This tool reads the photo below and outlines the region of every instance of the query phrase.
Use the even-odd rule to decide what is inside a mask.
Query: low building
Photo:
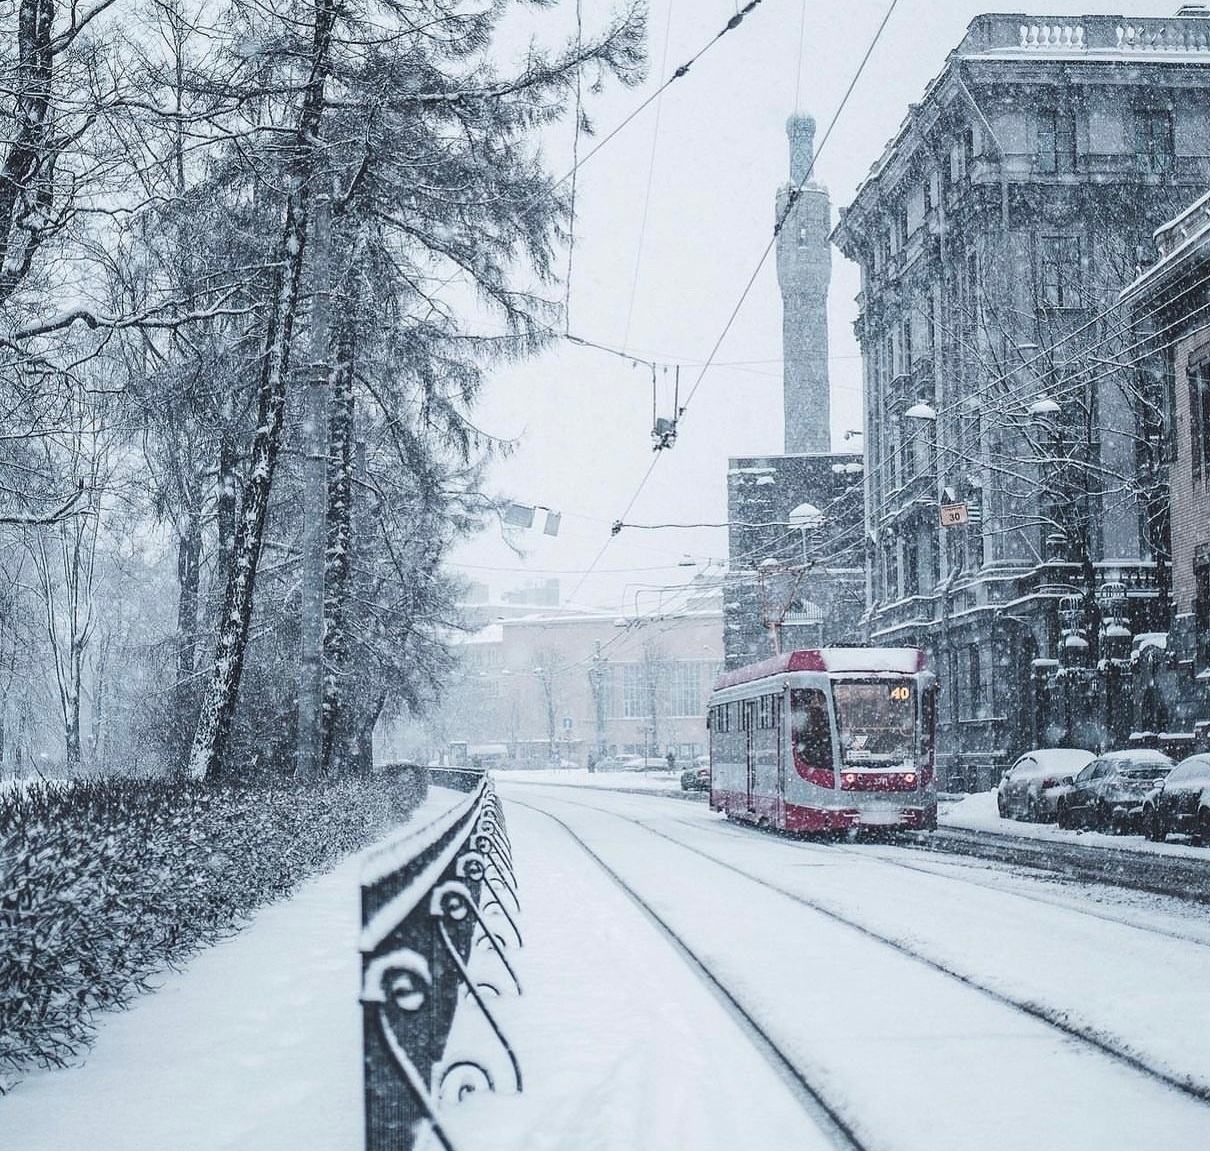
[[[498,618],[462,638],[457,645],[459,672],[439,721],[439,743],[469,758],[479,757],[502,765],[564,763],[582,766],[605,755],[643,755],[661,763],[670,751],[681,764],[706,751],[706,704],[714,679],[722,668],[722,614],[717,591],[690,586],[656,614],[627,616],[568,610],[549,612],[539,609]]]

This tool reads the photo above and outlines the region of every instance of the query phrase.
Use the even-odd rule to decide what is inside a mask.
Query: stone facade
[[[732,458],[728,465],[729,568],[724,595],[724,645],[727,669],[758,661],[780,651],[854,641],[859,635],[865,592],[862,544],[862,459],[853,453]]]
[[[950,783],[988,783],[1020,750],[1051,743],[1098,748],[1124,743],[1132,725],[1124,694],[1132,636],[1162,627],[1168,546],[1160,473],[1152,458],[1161,382],[1139,366],[1116,303],[1120,290],[1153,255],[1152,232],[1210,183],[1210,19],[1070,18],[978,17],[864,181],[833,234],[837,245],[863,268],[857,330],[864,361],[869,640],[882,644],[913,643],[928,649],[942,685],[938,757]],[[939,504],[955,508],[952,526],[941,526]]]

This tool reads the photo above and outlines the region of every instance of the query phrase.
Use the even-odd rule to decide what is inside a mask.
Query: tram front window
[[[833,691],[839,730],[842,761],[847,763],[900,762],[915,756],[916,709],[914,685],[909,681],[880,680],[864,682],[834,682]]]
[[[791,732],[796,766],[800,769],[812,769],[833,770],[832,736],[828,716],[825,692],[814,689],[792,689],[791,694]]]

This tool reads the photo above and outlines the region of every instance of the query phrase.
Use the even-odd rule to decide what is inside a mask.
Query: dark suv
[[[1139,749],[1106,753],[1093,760],[1075,776],[1072,785],[1057,796],[1056,820],[1061,828],[1090,827],[1100,831],[1132,830],[1144,798],[1173,768],[1173,759],[1156,750]]]
[[[1170,834],[1177,833],[1189,834],[1206,846],[1210,846],[1210,754],[1202,753],[1183,759],[1144,801],[1142,811],[1142,828],[1147,838],[1161,842]]]

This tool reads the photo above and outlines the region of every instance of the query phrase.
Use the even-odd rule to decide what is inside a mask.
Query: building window
[[[669,669],[669,714],[675,716],[691,716],[700,715],[702,710],[702,697],[701,686],[703,674],[708,665],[697,661],[680,661],[672,664]]]
[[[1040,303],[1044,308],[1073,308],[1081,306],[1080,279],[1080,251],[1079,238],[1072,236],[1041,237],[1040,244],[1041,287]]]
[[[962,710],[964,718],[981,718],[983,714],[983,683],[981,650],[977,644],[972,644],[963,649],[965,690],[962,694],[965,706]]]
[[[1174,155],[1174,141],[1172,112],[1165,110],[1140,109],[1135,112],[1137,158],[1140,171],[1151,173],[1163,173],[1171,168]]]
[[[964,130],[963,137],[963,168],[964,172],[969,172],[977,152],[977,146],[975,134],[973,128],[968,127]]]
[[[1037,143],[1037,163],[1039,172],[1047,174],[1070,172],[1075,169],[1076,147],[1075,118],[1073,113],[1054,109],[1044,109],[1039,112]]]
[[[1210,359],[1190,367],[1187,373],[1189,399],[1191,472],[1195,480],[1210,475]]]
[[[623,678],[623,718],[644,718],[650,714],[650,701],[648,693],[648,680],[646,664],[622,664]]]
[[[904,563],[903,567],[904,589],[904,596],[918,596],[920,591],[919,570],[919,556],[915,542],[908,542],[904,549]]]
[[[1195,592],[1194,603],[1195,641],[1196,648],[1195,667],[1200,671],[1205,670],[1210,664],[1210,563],[1202,562],[1194,564],[1194,578]]]
[[[926,217],[931,213],[934,207],[933,184],[934,176],[931,172],[926,174],[923,183],[923,209]]]

